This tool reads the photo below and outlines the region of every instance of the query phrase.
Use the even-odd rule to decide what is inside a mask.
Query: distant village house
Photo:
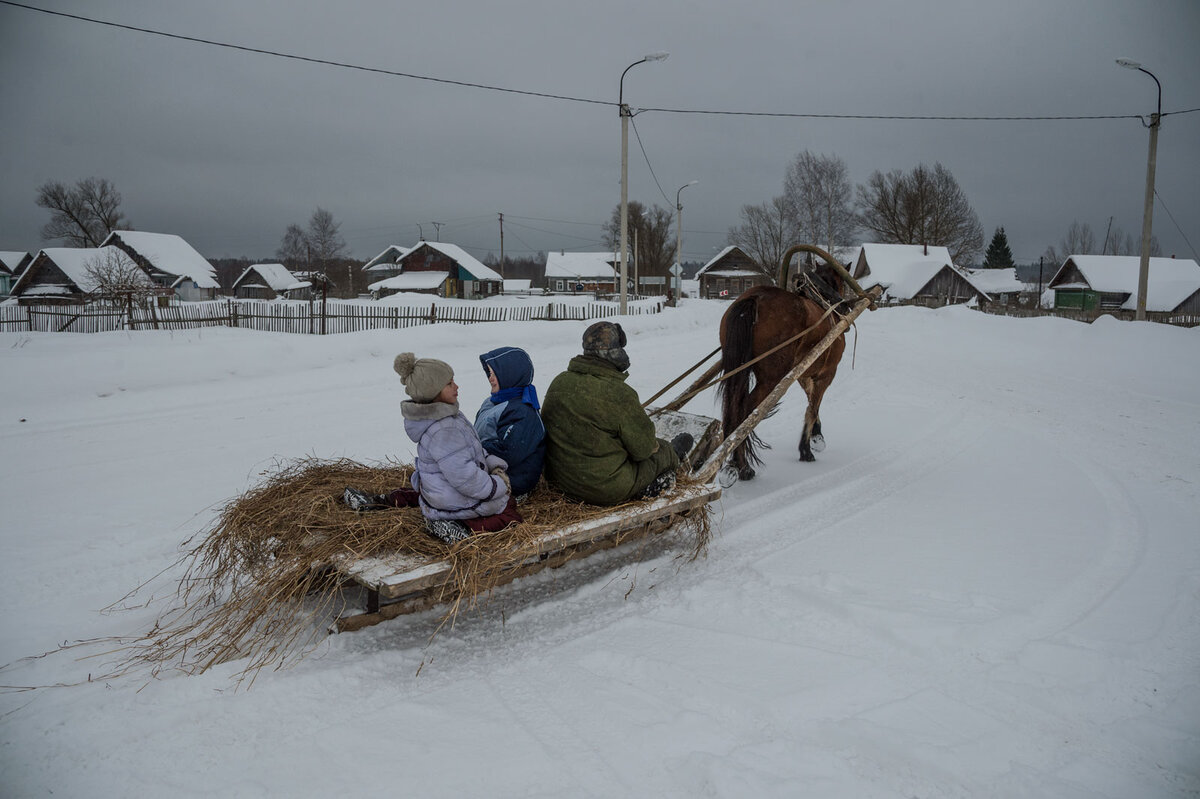
[[[734,299],[749,288],[758,285],[773,285],[773,279],[762,272],[749,256],[737,246],[730,245],[726,247],[699,270],[696,275],[699,285],[700,298],[709,299]]]
[[[183,239],[177,235],[134,231],[112,231],[101,246],[116,246],[129,255],[151,278],[157,285],[171,288],[179,299],[186,301],[214,300],[221,289],[215,270],[212,265]]]
[[[1048,290],[1053,292],[1055,309],[1104,310],[1136,310],[1141,257],[1135,256],[1070,255],[1048,283]],[[1195,260],[1157,257],[1149,259],[1146,304],[1147,311],[1200,317],[1200,268]]]
[[[395,264],[396,274],[372,283],[367,287],[375,297],[380,298],[402,292],[420,293],[459,299],[480,299],[501,294],[503,290],[503,280],[499,274],[456,245],[447,243],[423,241],[399,257]],[[375,267],[387,262],[382,260]]]
[[[552,292],[573,294],[586,293],[614,293],[619,291],[617,270],[614,253],[609,252],[570,252],[548,252],[545,269],[546,288]]]
[[[235,281],[233,285],[234,296],[244,299],[274,300],[278,298],[295,299],[309,299],[312,281],[299,279],[280,263],[252,264]]]

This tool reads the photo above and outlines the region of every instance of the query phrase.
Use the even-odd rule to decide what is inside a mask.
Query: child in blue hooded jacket
[[[545,450],[545,431],[539,412],[540,406],[535,388],[532,384],[534,369],[531,359],[524,350],[514,347],[501,347],[480,355],[480,360],[493,392],[484,401],[476,415],[474,426],[486,452],[504,460],[508,464],[507,472],[513,496],[521,499],[535,488],[542,473]]]

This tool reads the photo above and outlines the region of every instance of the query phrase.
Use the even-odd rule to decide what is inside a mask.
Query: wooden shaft
[[[824,354],[835,339],[842,335],[852,322],[876,300],[883,289],[877,285],[867,292],[867,296],[860,300],[847,315],[841,318],[818,344],[809,352],[807,356],[794,366],[755,410],[750,413],[695,474],[700,481],[705,482],[712,480],[736,447],[743,443],[757,425],[780,399],[794,381],[800,377],[816,360]]]

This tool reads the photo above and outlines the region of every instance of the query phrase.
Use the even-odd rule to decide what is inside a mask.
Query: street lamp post
[[[1146,319],[1150,243],[1152,231],[1152,222],[1156,161],[1157,139],[1161,121],[1161,84],[1155,75],[1143,67],[1139,62],[1126,58],[1117,58],[1116,63],[1123,67],[1140,71],[1150,76],[1155,82],[1158,88],[1157,111],[1151,116],[1147,173],[1144,206],[1140,260],[1135,319],[1140,321]]]
[[[621,76],[619,84],[619,112],[621,120],[621,172],[620,217],[620,270],[619,313],[624,316],[627,312],[627,291],[628,275],[627,252],[627,183],[628,161],[628,120],[632,115],[629,108],[623,103],[623,81],[626,73],[636,65],[650,61],[662,61],[670,55],[666,52],[655,52],[647,55],[626,67]]]
[[[677,191],[677,200],[676,204],[677,214],[677,241],[675,265],[676,266],[674,300],[676,305],[679,304],[681,289],[681,276],[682,208],[680,197],[682,190],[699,182],[698,180],[692,180],[680,187]]]

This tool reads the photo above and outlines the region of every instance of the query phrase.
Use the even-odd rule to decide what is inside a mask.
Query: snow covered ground
[[[811,465],[795,460],[803,395],[794,389],[760,431],[773,446],[756,481],[734,485],[715,509],[715,537],[706,560],[681,564],[670,551],[608,553],[516,583],[433,639],[436,611],[332,638],[292,669],[262,673],[250,691],[234,689],[235,662],[200,675],[87,683],[103,659],[78,660],[87,648],[30,658],[68,641],[139,632],[155,618],[152,607],[101,615],[104,608],[175,561],[182,540],[211,520],[214,506],[247,488],[278,458],[343,456],[365,461],[413,457],[397,412],[402,390],[390,361],[402,349],[445,359],[455,367],[469,413],[487,392],[477,354],[504,343],[531,351],[542,390],[577,350],[584,322],[451,325],[318,337],[213,329],[180,333],[0,334],[0,577],[0,792],[7,796],[469,796],[1170,797],[1200,794],[1200,329],[1132,323],[999,318],[963,309],[896,308],[863,316],[822,411],[828,447]],[[661,314],[628,318],[632,383],[645,397],[713,348],[722,304],[693,300]],[[171,591],[174,572],[152,583],[157,595]],[[712,398],[702,395],[688,409],[712,413]]]

